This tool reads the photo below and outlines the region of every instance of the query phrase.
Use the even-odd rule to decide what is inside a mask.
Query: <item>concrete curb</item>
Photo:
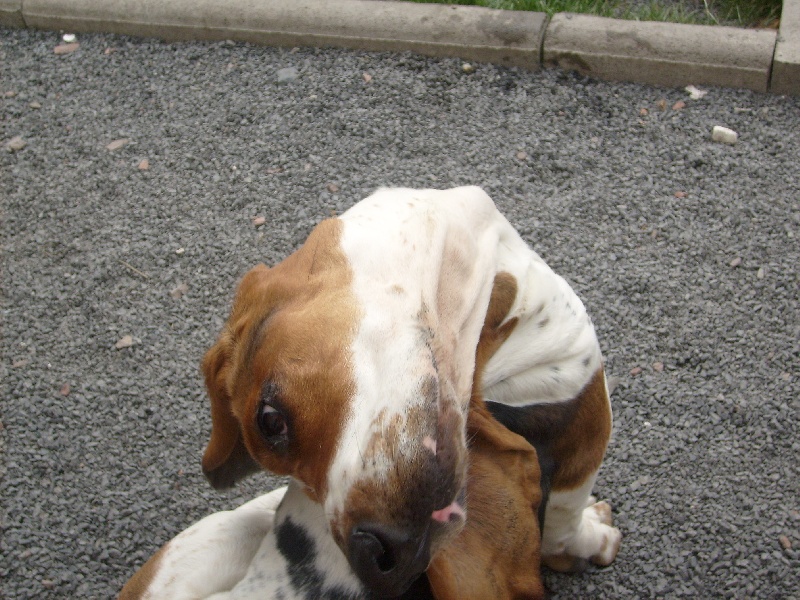
[[[379,51],[411,51],[434,56],[457,56],[467,59],[535,69],[541,64],[540,52],[546,17],[540,13],[516,13],[471,7],[357,0],[106,0],[24,0],[23,15],[26,26],[41,29],[56,29],[77,32],[108,32],[173,40],[232,40],[275,46],[330,46]]]
[[[774,30],[759,30],[727,27],[627,21],[584,15],[563,13],[554,16],[547,30],[544,47],[544,64],[578,71],[586,75],[609,80],[635,81],[677,87],[691,83],[751,89],[762,92],[768,91],[771,65],[777,34]]]
[[[783,0],[780,30],[773,62],[772,78],[770,91],[781,94],[788,94],[800,96],[800,0]]]
[[[0,0],[0,26],[19,28],[24,28],[26,25],[22,12],[22,0]]]
[[[784,0],[780,35],[771,30],[626,21],[566,13],[556,15],[549,23],[545,13],[502,11],[478,7],[412,3],[382,0],[0,0],[0,26],[83,32],[104,32],[175,40],[233,40],[273,46],[331,46],[376,51],[411,51],[431,56],[452,57],[537,70],[543,65],[575,70],[597,78],[640,82],[663,86],[712,85],[800,95],[800,0]]]

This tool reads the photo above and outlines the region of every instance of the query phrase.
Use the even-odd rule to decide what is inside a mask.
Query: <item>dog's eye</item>
[[[258,426],[261,433],[264,438],[272,447],[275,451],[283,451],[287,449],[288,445],[288,424],[285,416],[279,411],[271,405],[264,403],[260,409],[258,417]]]

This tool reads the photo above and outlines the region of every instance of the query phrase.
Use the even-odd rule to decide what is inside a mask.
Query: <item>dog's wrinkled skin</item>
[[[273,268],[257,266],[242,279],[230,316],[216,344],[207,352],[203,367],[212,404],[213,431],[203,459],[204,470],[214,486],[223,487],[260,468],[296,478],[311,501],[321,504],[333,538],[368,589],[397,596],[426,568],[431,557],[463,528],[466,461],[465,422],[477,357],[486,354],[481,387],[496,418],[535,445],[543,465],[543,486],[548,494],[542,550],[546,563],[568,569],[577,558],[603,565],[611,563],[620,544],[620,531],[610,526],[610,512],[604,503],[587,506],[612,426],[601,356],[593,327],[580,298],[527,246],[478,187],[442,191],[398,189],[380,190],[339,217],[322,222],[299,250]]]

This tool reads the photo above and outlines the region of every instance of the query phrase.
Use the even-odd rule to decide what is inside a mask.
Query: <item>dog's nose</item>
[[[403,594],[406,590],[427,567],[430,561],[429,536],[427,530],[420,536],[414,536],[402,530],[385,525],[373,523],[361,523],[353,527],[350,535],[349,554],[350,564],[363,583],[375,594],[384,597],[394,597]]]

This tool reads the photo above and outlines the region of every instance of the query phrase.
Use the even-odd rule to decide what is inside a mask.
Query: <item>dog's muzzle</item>
[[[443,483],[440,470],[429,470],[421,488],[431,490],[429,494],[411,493],[395,500],[399,503],[389,506],[378,502],[379,510],[359,511],[360,517],[354,515],[344,533],[342,546],[352,570],[374,597],[392,598],[402,595],[427,568],[434,554],[460,531],[466,522],[464,478],[452,474]]]

